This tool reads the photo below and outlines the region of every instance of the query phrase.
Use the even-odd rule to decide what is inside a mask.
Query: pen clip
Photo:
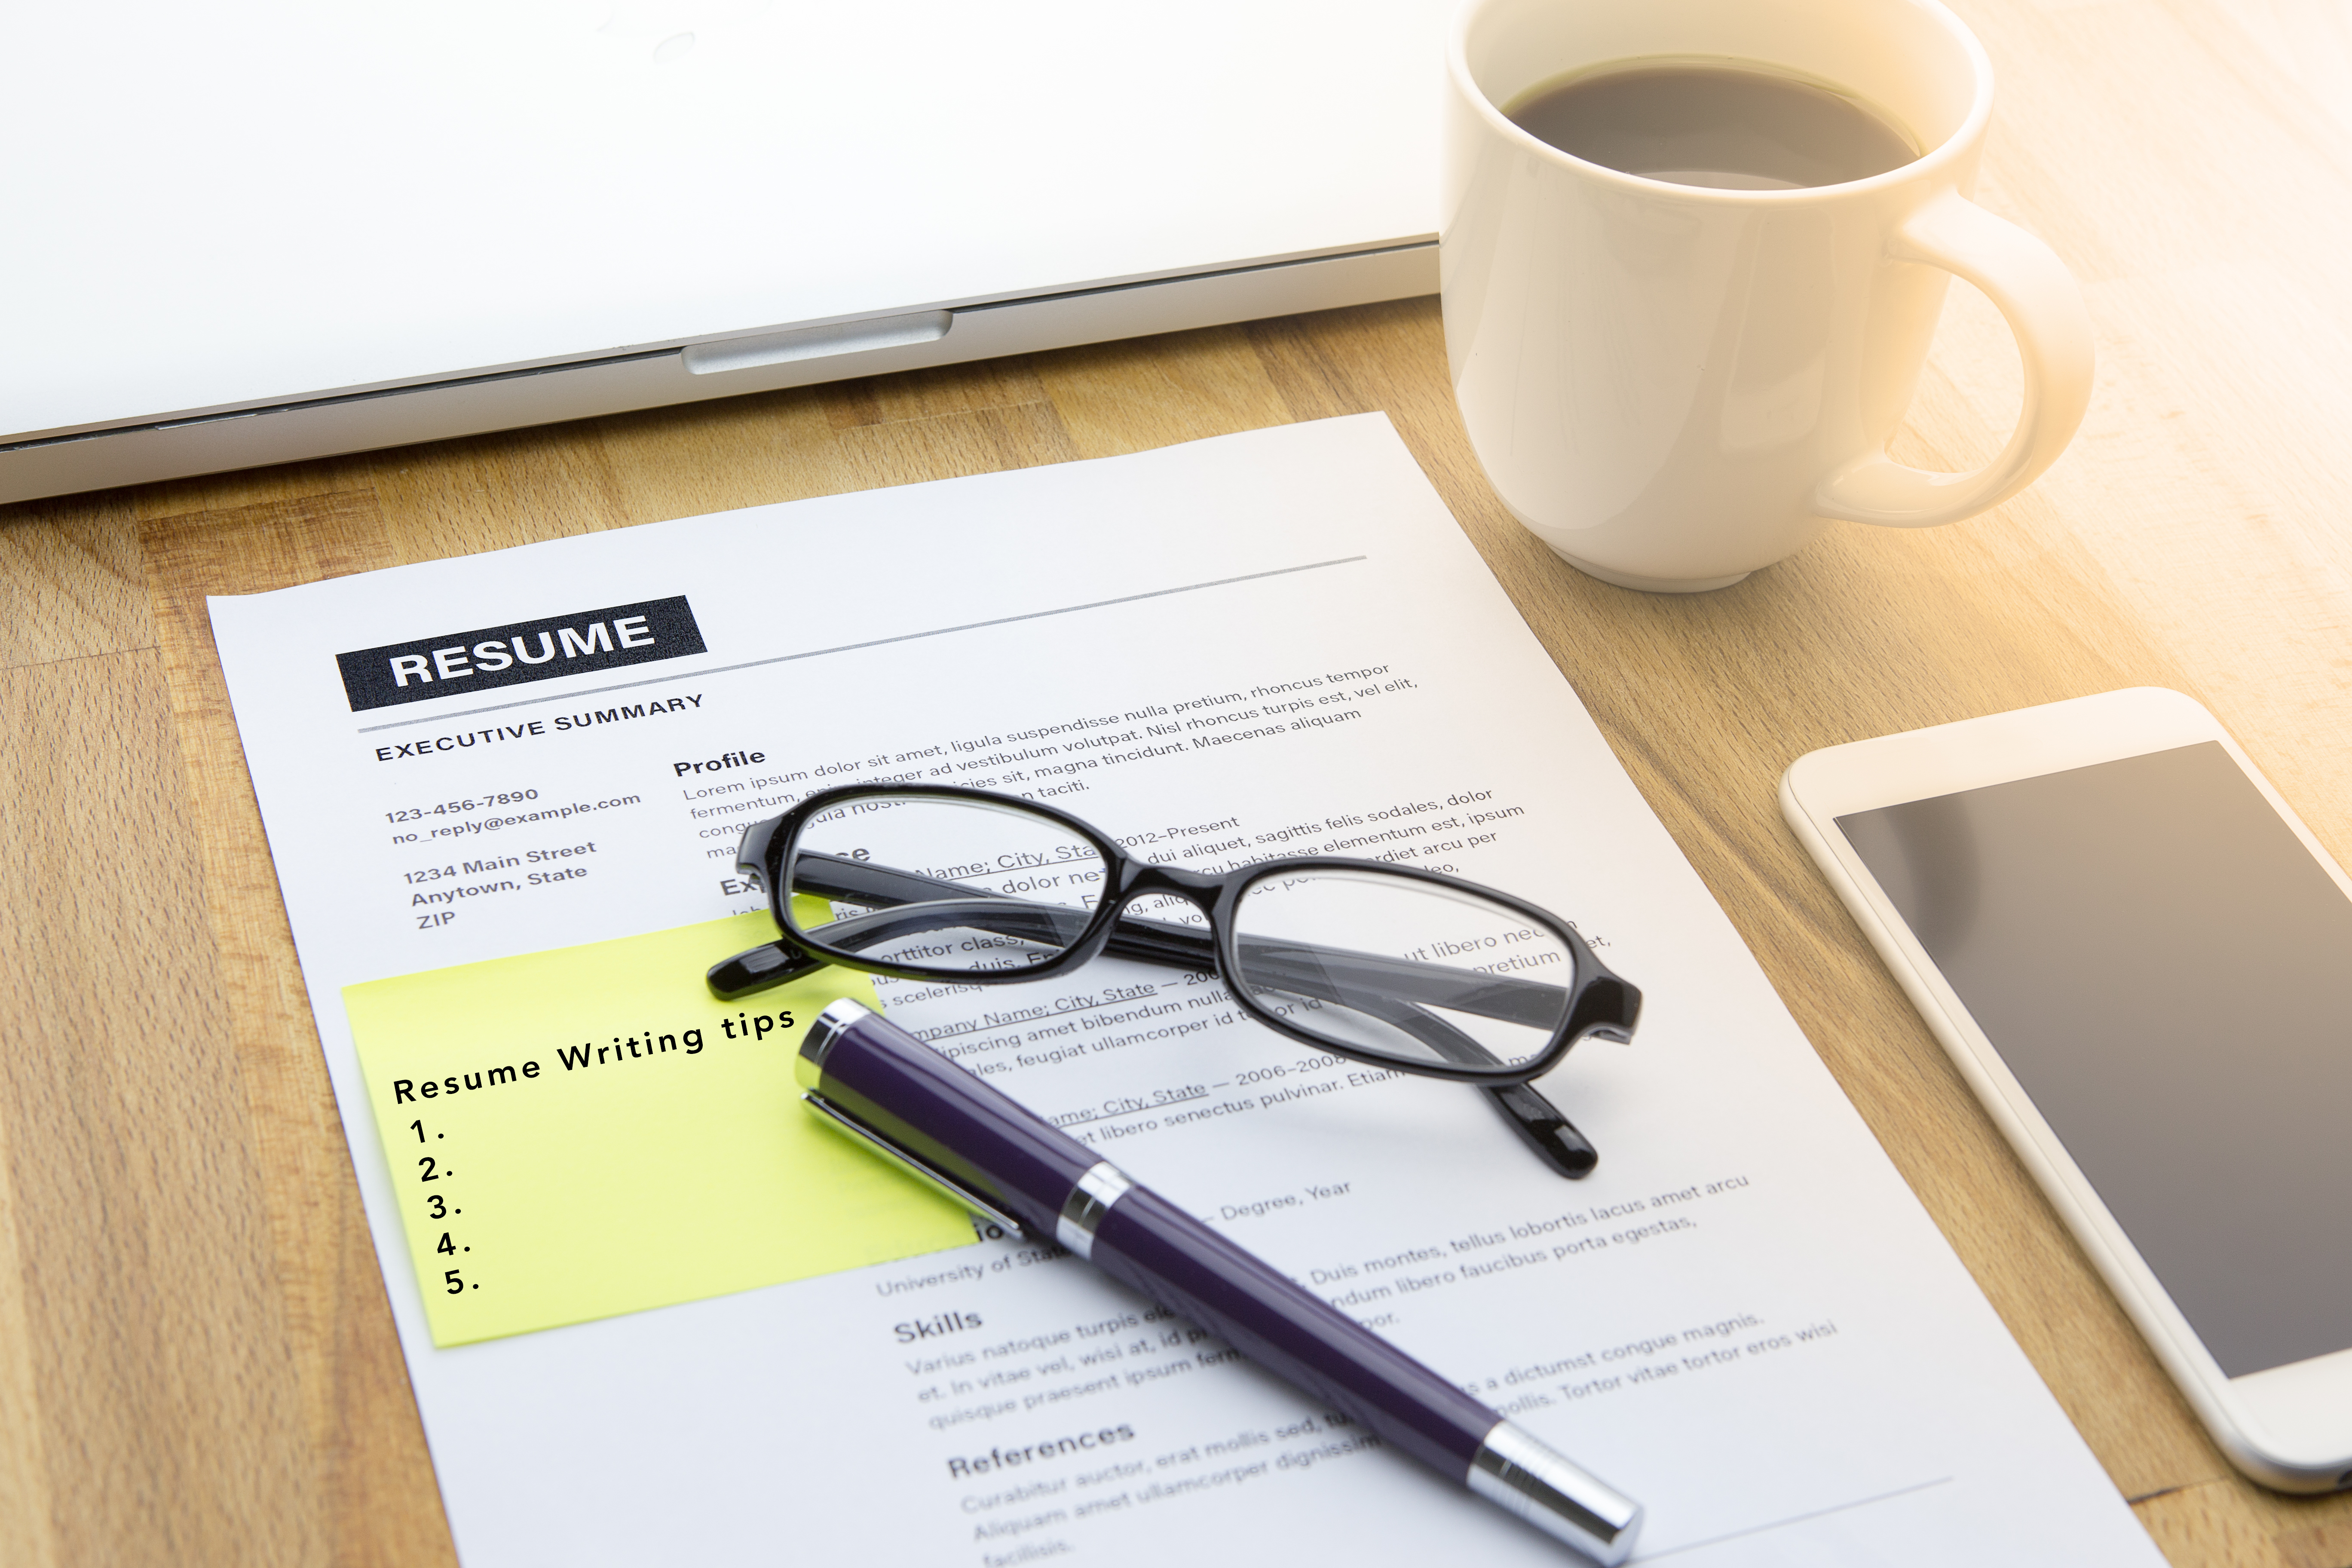
[[[845,1110],[814,1092],[803,1092],[803,1102],[830,1124],[856,1140],[943,1195],[999,1225],[1008,1233],[1033,1239],[1025,1226],[970,1188],[852,1117]]]

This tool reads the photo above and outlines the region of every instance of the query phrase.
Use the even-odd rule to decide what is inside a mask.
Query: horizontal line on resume
[[[975,622],[653,678],[359,728],[355,733],[364,734],[428,723],[438,723],[523,707],[562,701],[572,701],[613,692],[766,667],[772,665],[1065,615],[1361,562],[1370,558],[1362,554]]]
[[[1655,1552],[1637,1551],[1632,1562],[1644,1563],[1708,1547],[1907,1496],[1949,1483],[1954,1478],[1947,1476],[1843,1503],[1836,1504],[1791,1517],[1752,1526],[1696,1542],[1686,1542]]]

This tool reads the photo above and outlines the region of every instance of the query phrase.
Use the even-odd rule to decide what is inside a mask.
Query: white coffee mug
[[[1833,518],[1908,528],[1952,522],[1998,504],[2042,473],[2072,438],[2089,400],[2094,363],[2089,320],[2074,279],[2044,243],[1969,201],[1992,102],[1992,71],[1980,44],[1935,0],[1468,0],[1451,33],[1440,255],[1444,329],[1458,403],[1479,462],[1512,514],[1573,565],[1608,582],[1656,592],[1721,588],[1797,551]],[[1703,188],[1628,174],[1562,153],[1516,126],[1501,110],[1531,89],[1596,67],[1661,59],[1760,65],[1838,85],[1898,119],[1927,151],[1914,162],[1872,178],[1815,188],[1759,191]],[[1973,473],[1932,473],[1891,461],[1884,447],[1908,406],[1953,272],[1979,287],[2006,315],[2023,357],[2024,410],[2004,450]]]

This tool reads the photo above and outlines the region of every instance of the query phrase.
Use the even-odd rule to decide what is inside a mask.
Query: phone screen
[[[2219,743],[2207,742],[1840,816],[1838,826],[2221,1368],[2233,1378],[2352,1347],[2352,904]]]

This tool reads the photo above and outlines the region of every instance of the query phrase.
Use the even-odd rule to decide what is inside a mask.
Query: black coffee
[[[1509,119],[1533,135],[1576,157],[1643,177],[1687,184],[1740,190],[1780,190],[1835,184],[1883,174],[1915,160],[1921,151],[1895,121],[1856,99],[1806,80],[1758,68],[1670,62],[1605,69],[1533,91],[1506,110]]]

